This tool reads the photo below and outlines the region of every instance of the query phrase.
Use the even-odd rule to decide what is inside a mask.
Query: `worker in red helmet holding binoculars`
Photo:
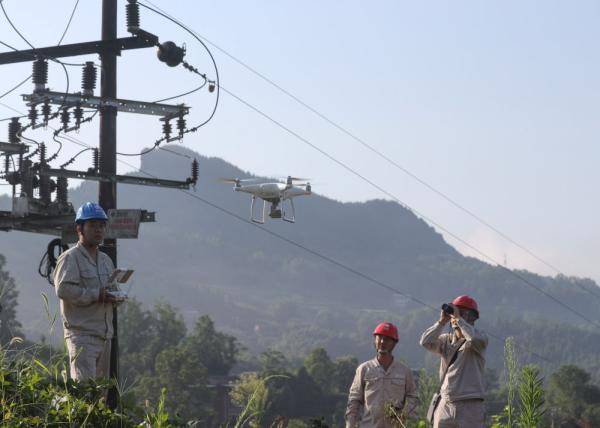
[[[479,317],[478,305],[474,299],[466,295],[461,295],[448,304],[443,304],[439,320],[422,334],[420,344],[429,351],[441,356],[440,371],[440,388],[434,396],[429,407],[428,418],[435,428],[484,428],[485,411],[484,404],[485,389],[484,384],[485,356],[488,340],[484,332],[475,328],[474,323]],[[450,333],[443,333],[444,328],[450,322],[452,328]]]
[[[390,411],[399,416],[403,421],[412,414],[418,403],[415,384],[410,369],[400,362],[394,359],[392,352],[399,339],[397,327],[390,322],[383,322],[377,326],[373,332],[376,357],[359,365],[350,389],[346,414],[346,428],[390,428],[394,426],[393,419],[385,414]]]

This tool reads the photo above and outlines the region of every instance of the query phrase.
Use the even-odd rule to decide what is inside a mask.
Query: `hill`
[[[400,355],[416,366],[433,363],[417,345],[420,332],[438,316],[435,312],[405,297],[366,280],[205,203],[200,198],[245,218],[249,215],[249,198],[216,181],[220,177],[248,177],[253,176],[217,158],[207,158],[180,147],[171,147],[185,155],[196,157],[200,163],[200,181],[194,197],[180,191],[119,185],[119,206],[123,208],[143,208],[157,212],[157,224],[142,224],[139,240],[119,240],[119,264],[136,270],[130,293],[147,304],[161,298],[180,308],[189,320],[208,313],[220,328],[237,336],[250,351],[261,351],[268,347],[279,348],[289,355],[300,356],[316,345],[324,346],[334,356],[350,353],[364,359],[371,355],[370,330],[383,318],[401,323]],[[443,237],[424,221],[394,202],[375,200],[362,203],[344,203],[315,195],[296,202],[297,224],[272,220],[263,227],[435,307],[459,294],[470,294],[480,302],[483,328],[498,336],[515,335],[518,341],[554,362],[547,365],[575,362],[600,375],[600,335],[594,325],[589,325],[530,287],[506,270],[462,255],[444,241]],[[47,322],[42,310],[41,292],[52,293],[52,289],[37,274],[37,264],[50,238],[18,232],[0,234],[0,254],[6,255],[8,268],[20,287],[19,317],[29,337],[47,335]],[[581,288],[600,294],[597,286],[592,280],[560,276],[546,277],[519,270],[518,275],[568,304],[596,322],[600,321],[599,301]],[[188,173],[189,159],[158,150],[142,158],[141,170],[165,178],[183,179]],[[97,198],[97,184],[85,183],[69,193],[74,205]],[[493,366],[501,367],[501,343],[493,340],[489,358]],[[10,200],[0,197],[0,206],[7,208]],[[535,358],[523,353],[523,359]]]

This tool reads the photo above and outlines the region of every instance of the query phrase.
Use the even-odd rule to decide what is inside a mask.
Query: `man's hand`
[[[112,295],[107,287],[104,287],[100,289],[98,301],[101,303],[113,303],[117,302],[116,298]]]
[[[452,304],[449,304],[449,306],[453,308],[453,313],[451,316],[453,319],[458,320],[460,317],[461,319],[460,311],[458,307]]]
[[[438,322],[443,325],[447,324],[450,320],[451,318],[452,317],[442,310],[440,313],[440,318]]]

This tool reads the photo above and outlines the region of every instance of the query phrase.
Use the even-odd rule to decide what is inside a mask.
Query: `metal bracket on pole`
[[[29,147],[27,145],[23,144],[14,143],[0,142],[0,153],[4,153],[8,155],[15,155],[27,153],[29,151]]]
[[[103,182],[112,182],[128,184],[162,187],[180,189],[190,189],[191,184],[194,184],[190,178],[185,181],[170,180],[164,179],[140,177],[127,175],[113,175],[100,173],[93,171],[81,171],[62,169],[40,168],[38,172],[41,176],[62,177]]]
[[[29,62],[37,58],[60,58],[92,54],[97,54],[103,52],[114,52],[118,55],[124,50],[138,49],[152,47],[159,45],[159,38],[153,34],[143,31],[139,31],[137,36],[113,39],[79,43],[17,51],[0,53],[0,65],[25,62]]]
[[[31,94],[23,94],[22,97],[26,101],[28,106],[35,105],[48,101],[51,104],[65,106],[72,106],[79,105],[85,108],[100,109],[104,107],[115,107],[119,112],[124,112],[169,117],[169,118],[189,114],[189,108],[183,104],[175,105],[123,99],[109,99],[93,96],[84,95],[79,93],[68,94],[50,91],[44,91]]]

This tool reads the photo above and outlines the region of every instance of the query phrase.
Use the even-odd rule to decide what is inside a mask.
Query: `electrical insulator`
[[[186,122],[184,117],[182,116],[184,115],[180,115],[177,120],[176,124],[178,131],[180,140],[182,137],[183,139],[184,132],[186,128]]]
[[[140,16],[139,5],[136,0],[128,0],[128,4],[126,6],[126,13],[127,31],[135,34],[140,28]]]
[[[49,177],[45,176],[41,176],[38,181],[40,198],[42,202],[46,204],[50,203],[51,197],[51,192],[50,181]],[[44,143],[40,143],[40,166],[43,167],[46,165],[46,148]]]
[[[192,163],[192,172],[191,183],[195,185],[196,184],[198,180],[199,170],[199,164],[196,158],[195,160],[195,157]]]
[[[45,143],[41,142],[39,146],[39,150],[40,164],[43,165],[46,163],[46,148]]]
[[[93,62],[88,61],[83,68],[82,75],[82,95],[93,96],[94,90],[96,86],[97,75],[97,71],[95,67]]]
[[[60,203],[67,204],[68,202],[68,181],[66,177],[59,177],[61,176],[57,177],[56,186],[56,200]]]
[[[169,121],[167,120],[164,121],[162,128],[164,137],[167,141],[169,139],[171,135],[172,127]]]
[[[174,42],[168,41],[163,43],[158,46],[157,57],[161,62],[165,62],[168,66],[173,67],[178,66],[182,62],[185,55],[185,49],[177,46]]]
[[[64,108],[61,113],[60,116],[61,123],[63,124],[63,129],[67,129],[69,127],[70,117],[70,113],[67,108]]]
[[[21,129],[21,125],[18,118],[14,117],[13,117],[9,123],[8,128],[8,141],[11,143],[19,143],[20,139],[18,134]]]
[[[48,79],[48,65],[47,60],[41,58],[37,58],[33,63],[32,80],[35,86],[34,92],[45,91]]]
[[[215,82],[211,81],[209,81],[208,89],[210,93],[214,92],[215,88]]]
[[[42,111],[42,115],[44,120],[44,124],[47,124],[49,120],[51,113],[51,107],[48,99],[46,99],[43,104],[41,109]]]
[[[95,171],[99,171],[99,152],[98,148],[94,148],[93,151],[93,167]]]
[[[37,121],[38,113],[35,105],[31,105],[31,106],[28,112],[28,117],[30,121],[31,126],[33,126],[35,125]]]
[[[75,119],[77,128],[79,128],[81,124],[83,117],[83,110],[80,104],[77,104],[73,111],[73,116]]]

